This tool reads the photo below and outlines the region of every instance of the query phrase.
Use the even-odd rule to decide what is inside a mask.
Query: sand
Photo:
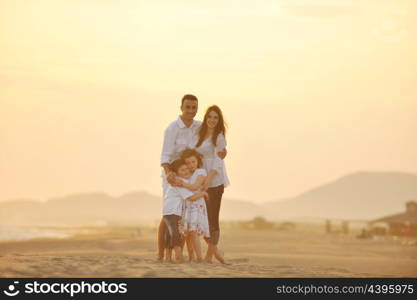
[[[328,234],[317,231],[300,229],[285,231],[269,230],[261,231],[230,229],[223,229],[222,233],[221,246],[230,265],[198,263],[186,263],[182,264],[160,263],[156,262],[156,229],[138,229],[134,227],[83,228],[83,233],[67,238],[47,238],[22,241],[0,241],[0,277],[275,277],[417,277],[417,248],[415,240],[386,238],[374,240],[359,240],[354,235]]]

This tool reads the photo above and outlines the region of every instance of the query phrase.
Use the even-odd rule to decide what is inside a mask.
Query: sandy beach
[[[316,230],[299,229],[287,231],[283,230],[265,230],[261,231],[234,229],[224,229],[221,241],[221,246],[230,265],[195,263],[173,264],[156,262],[156,233],[154,228],[122,227],[105,227],[101,228],[83,228],[80,234],[65,238],[42,238],[20,241],[0,241],[0,277],[7,277],[417,277],[417,248],[415,240],[397,239],[390,238],[366,240],[357,239],[354,234],[349,235],[329,234]]]

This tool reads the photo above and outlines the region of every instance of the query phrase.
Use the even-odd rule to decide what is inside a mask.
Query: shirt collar
[[[177,120],[177,125],[180,127],[178,128],[184,129],[182,128],[187,128],[183,121],[182,120],[180,116],[179,116]],[[193,120],[193,122],[191,126],[189,128],[195,127],[197,124],[196,120]]]

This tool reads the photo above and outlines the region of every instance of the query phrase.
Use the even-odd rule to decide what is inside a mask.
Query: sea
[[[0,241],[25,240],[40,238],[64,238],[68,237],[72,234],[60,228],[50,227],[30,227],[6,225],[0,225]]]

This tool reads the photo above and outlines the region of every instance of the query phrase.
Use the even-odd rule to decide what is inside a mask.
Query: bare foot
[[[210,259],[206,257],[204,260],[205,263],[212,264],[212,259]]]
[[[205,256],[204,261],[207,263],[212,263],[213,254],[212,250],[208,250]]]
[[[215,252],[214,250],[214,257],[222,264],[227,264],[224,259],[223,254],[224,256],[224,252],[218,249],[217,248]]]
[[[198,257],[195,261],[197,263],[202,263],[204,260],[203,261],[202,257]]]

